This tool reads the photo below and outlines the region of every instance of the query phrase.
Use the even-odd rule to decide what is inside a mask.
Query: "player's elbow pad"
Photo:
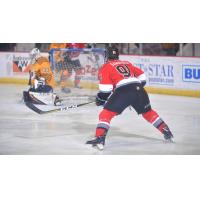
[[[141,81],[142,88],[143,87],[146,85],[146,81]]]
[[[142,74],[141,75],[137,77],[140,81],[142,86],[144,87],[146,84],[146,75],[144,73]]]

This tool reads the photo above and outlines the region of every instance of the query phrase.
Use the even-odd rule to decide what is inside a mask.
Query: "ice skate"
[[[173,143],[174,142],[173,139],[173,135],[169,129],[168,127],[164,127],[163,130],[164,138],[166,142],[170,142]]]
[[[96,137],[92,139],[87,141],[86,144],[90,144],[94,147],[96,147],[100,150],[103,150],[104,149],[105,141],[105,136],[98,136],[100,137]]]

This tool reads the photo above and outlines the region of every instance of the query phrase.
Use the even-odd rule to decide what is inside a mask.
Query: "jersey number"
[[[125,77],[127,78],[131,76],[130,69],[125,65],[121,65],[123,66],[118,66],[116,67],[117,71]]]

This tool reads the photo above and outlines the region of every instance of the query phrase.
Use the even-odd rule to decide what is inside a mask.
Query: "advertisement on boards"
[[[175,57],[149,56],[127,55],[124,55],[120,56],[121,61],[122,60],[127,60],[144,71],[147,78],[147,85],[149,86],[161,88],[178,89],[183,89],[200,90],[200,58],[184,57]]]

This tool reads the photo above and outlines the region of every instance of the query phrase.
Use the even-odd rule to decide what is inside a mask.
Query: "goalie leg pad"
[[[23,93],[24,102],[27,103],[28,101],[28,103],[44,105],[58,105],[59,100],[57,99],[59,99],[56,95],[56,94],[50,92],[48,93],[37,92],[27,91],[29,92],[25,91]]]
[[[40,92],[41,93],[53,93],[53,88],[51,86],[47,85],[41,85],[41,87],[40,85],[36,91]]]
[[[29,97],[29,92],[27,91],[23,91],[23,99],[25,103],[28,102],[32,101],[31,100],[30,95]]]

